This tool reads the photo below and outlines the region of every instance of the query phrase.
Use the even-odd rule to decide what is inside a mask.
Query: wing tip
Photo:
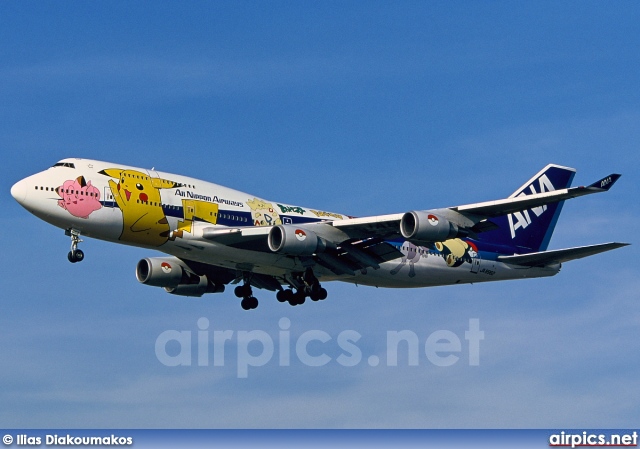
[[[608,191],[618,180],[622,175],[617,173],[613,173],[603,178],[588,186],[589,189],[596,189],[602,191]]]

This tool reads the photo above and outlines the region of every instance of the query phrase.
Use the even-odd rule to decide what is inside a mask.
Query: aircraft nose
[[[23,204],[26,197],[27,189],[26,183],[23,179],[14,184],[11,189],[11,194],[18,203]]]

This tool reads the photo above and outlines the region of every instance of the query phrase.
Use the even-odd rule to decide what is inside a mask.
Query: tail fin
[[[491,219],[500,228],[480,234],[479,240],[511,247],[518,253],[545,251],[547,248],[564,203],[559,202]],[[538,193],[568,188],[574,178],[576,170],[572,168],[549,164],[513,193],[509,198]]]

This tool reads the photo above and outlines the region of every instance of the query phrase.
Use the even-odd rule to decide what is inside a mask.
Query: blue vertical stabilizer
[[[546,250],[563,206],[564,201],[509,214],[491,219],[499,228],[479,235],[479,240],[513,248],[515,253],[537,252]],[[570,188],[576,170],[572,168],[549,164],[513,193],[509,198]]]

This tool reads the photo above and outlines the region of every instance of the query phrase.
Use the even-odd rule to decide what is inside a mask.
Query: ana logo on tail
[[[516,231],[519,229],[525,229],[532,223],[532,219],[529,213],[529,209],[511,214],[508,214],[508,220],[512,239],[516,238]],[[531,194],[548,192],[556,190],[546,174],[544,174],[538,179],[539,187],[539,191],[536,191],[535,182],[528,186]],[[530,209],[539,218],[547,209],[547,205]],[[517,195],[519,197],[529,195],[524,191]]]

